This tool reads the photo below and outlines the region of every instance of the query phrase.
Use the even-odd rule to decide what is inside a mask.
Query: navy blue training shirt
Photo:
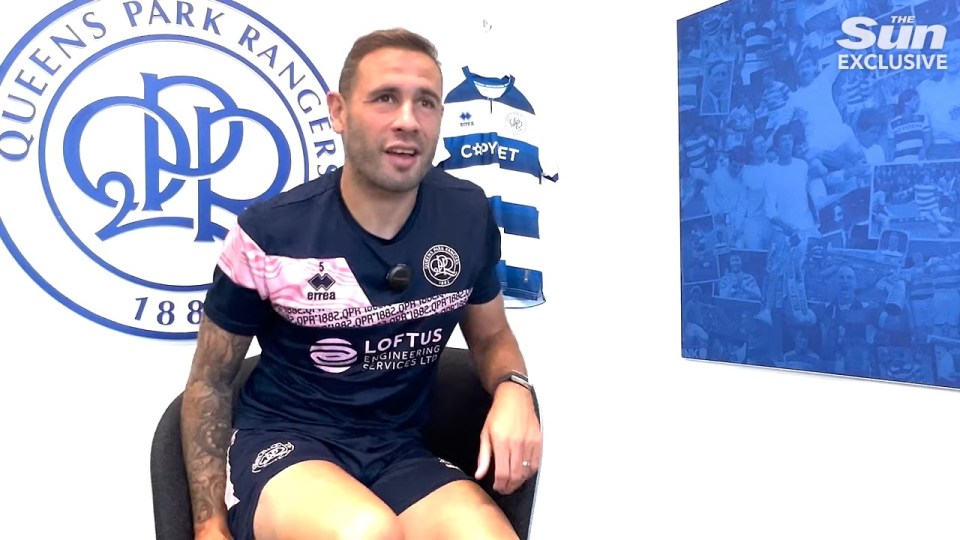
[[[419,429],[426,420],[430,389],[438,358],[469,303],[480,304],[493,300],[502,290],[495,270],[500,258],[500,234],[484,192],[475,184],[433,168],[423,180],[411,215],[395,238],[386,241],[367,232],[349,214],[339,190],[342,168],[270,199],[250,205],[227,236],[204,307],[207,318],[231,334],[256,335],[262,350],[261,359],[239,396],[234,415],[234,428],[303,425],[402,430]],[[399,293],[391,290],[386,275],[400,263],[412,270],[409,286]]]

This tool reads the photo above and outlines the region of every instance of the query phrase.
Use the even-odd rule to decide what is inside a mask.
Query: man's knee
[[[321,538],[341,540],[403,540],[404,534],[399,518],[384,502],[336,465],[325,461],[307,461],[295,464],[280,472],[267,482],[259,498],[254,518],[255,537],[259,540],[302,540]]]
[[[398,517],[391,512],[372,507],[350,509],[337,515],[322,513],[307,515],[298,511],[288,513],[281,511],[271,516],[271,527],[262,527],[257,536],[259,540],[264,528],[269,529],[272,534],[265,534],[266,537],[287,540],[326,538],[333,540],[404,540],[404,531]]]
[[[389,512],[384,512],[377,509],[365,509],[357,511],[347,522],[341,522],[335,530],[334,539],[339,540],[404,540],[404,533],[401,522],[397,516]]]

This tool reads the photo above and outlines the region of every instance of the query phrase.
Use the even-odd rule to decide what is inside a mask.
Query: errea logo
[[[338,166],[343,158],[323,100],[329,88],[309,58],[273,23],[235,0],[151,1],[69,1],[27,31],[0,66],[0,239],[20,266],[44,291],[83,317],[117,331],[150,338],[194,339],[210,277],[227,231],[246,207]]]

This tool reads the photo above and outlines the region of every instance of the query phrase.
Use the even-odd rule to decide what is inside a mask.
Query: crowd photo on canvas
[[[954,0],[733,0],[678,21],[679,158],[683,349],[685,357],[960,388],[960,18],[960,3]],[[876,22],[877,42],[857,55],[885,61],[884,69],[850,65],[843,22],[853,17]],[[908,36],[921,24],[933,29],[923,36],[924,48],[905,50],[918,42]],[[889,62],[903,54],[937,59],[925,65]],[[903,50],[891,50],[886,41],[903,44]]]

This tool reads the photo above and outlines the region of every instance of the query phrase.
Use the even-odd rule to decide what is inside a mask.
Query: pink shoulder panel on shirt
[[[385,305],[372,305],[349,266],[345,258],[295,258],[268,254],[237,225],[228,232],[218,265],[236,285],[257,291],[261,298],[270,302],[275,312],[289,322],[298,326],[320,328],[349,327],[366,327],[424,318],[456,310],[466,305],[473,289],[435,295],[430,297]]]
[[[257,291],[261,298],[268,299],[275,305],[296,306],[305,302],[310,291],[324,291],[335,287],[335,295],[341,307],[364,307],[371,305],[344,258],[321,259],[317,258],[295,258],[268,254],[236,224],[228,233],[218,264],[222,271],[237,285]]]

